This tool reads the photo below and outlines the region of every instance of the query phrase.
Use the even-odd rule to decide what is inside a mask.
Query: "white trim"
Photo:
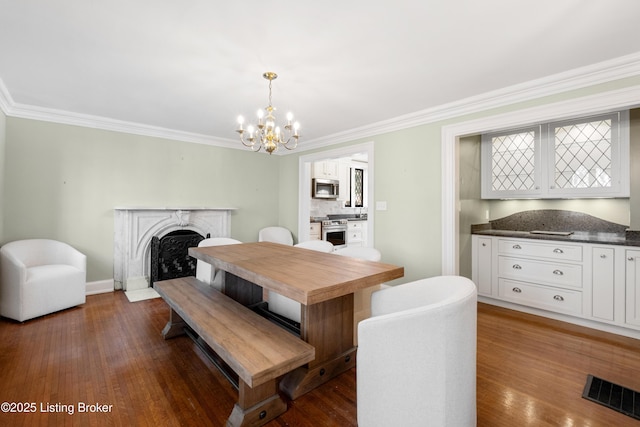
[[[458,123],[442,127],[441,139],[442,163],[442,275],[459,274],[458,224],[459,199],[457,186],[458,170],[458,142],[460,137],[482,133],[503,128],[522,126],[537,122],[569,118],[585,115],[602,113],[634,107],[640,105],[640,85],[535,107]]]
[[[86,283],[86,295],[91,295],[112,292],[115,290],[115,283],[113,279],[106,279],[108,280],[95,281]]]
[[[620,57],[519,84],[427,109],[311,140],[302,140],[296,151],[279,150],[276,155],[284,155],[320,148],[430,123],[555,94],[638,75],[640,74],[640,52]],[[7,116],[45,121],[175,140],[229,148],[247,150],[237,140],[192,133],[135,123],[47,108],[15,103],[0,78],[0,108]]]
[[[363,143],[315,153],[299,156],[299,202],[298,233],[298,242],[309,240],[310,236],[309,224],[310,216],[310,211],[311,189],[309,184],[311,181],[311,165],[313,162],[333,158],[347,157],[359,153],[366,152],[368,160],[367,187],[368,206],[367,223],[367,246],[374,247],[374,211],[372,207],[375,205],[374,198],[374,141]]]

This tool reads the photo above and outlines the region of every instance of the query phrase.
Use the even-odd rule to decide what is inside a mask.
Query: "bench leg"
[[[184,329],[187,325],[180,315],[171,308],[170,311],[170,317],[168,322],[164,328],[162,334],[165,340],[168,339],[185,334]]]
[[[287,405],[283,398],[278,394],[278,389],[277,382],[275,379],[253,388],[249,387],[244,381],[240,380],[239,387],[239,398],[227,422],[227,427],[254,426],[261,426],[281,415],[287,410]]]

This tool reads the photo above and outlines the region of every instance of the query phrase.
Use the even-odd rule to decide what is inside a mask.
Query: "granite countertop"
[[[522,238],[542,240],[553,241],[574,242],[579,243],[595,243],[619,245],[640,246],[640,240],[627,238],[626,233],[606,232],[590,232],[578,231],[568,235],[536,234],[526,231],[486,229],[488,230],[481,230],[473,231],[472,234],[505,237]]]
[[[321,222],[324,220],[332,220],[345,219],[349,221],[367,221],[367,214],[330,214],[323,217],[311,217],[309,222]]]
[[[632,246],[640,246],[640,232],[629,230],[627,226],[610,222],[582,213],[558,210],[536,210],[521,212],[484,224],[471,225],[471,234],[553,241],[606,244]],[[544,234],[544,232],[571,232],[567,235],[557,234]],[[531,233],[536,230],[543,233]]]

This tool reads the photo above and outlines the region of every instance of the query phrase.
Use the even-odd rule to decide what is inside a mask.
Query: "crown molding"
[[[579,68],[489,92],[450,103],[408,114],[312,140],[306,141],[304,149],[299,147],[299,151],[309,150],[382,134],[453,118],[553,95],[569,91],[640,75],[640,51],[633,54]]]
[[[575,69],[543,78],[485,93],[435,107],[400,116],[307,141],[298,145],[297,152],[311,150],[391,132],[462,116],[586,87],[640,75],[640,52]],[[244,149],[236,140],[111,119],[103,117],[82,114],[15,103],[0,77],[0,108],[6,116],[38,120],[133,134],[209,145],[235,149]],[[277,155],[286,155],[294,152],[281,152]]]

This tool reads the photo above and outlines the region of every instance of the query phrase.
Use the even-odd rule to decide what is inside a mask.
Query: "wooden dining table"
[[[301,307],[300,338],[315,347],[315,360],[287,374],[280,383],[280,389],[291,399],[295,399],[356,365],[356,349],[353,342],[354,320],[354,292],[402,277],[405,268],[389,264],[364,260],[269,242],[257,242],[232,245],[190,248],[189,255],[226,272],[225,284],[222,290],[226,295],[247,306],[261,302],[266,290],[275,292],[299,302]]]

